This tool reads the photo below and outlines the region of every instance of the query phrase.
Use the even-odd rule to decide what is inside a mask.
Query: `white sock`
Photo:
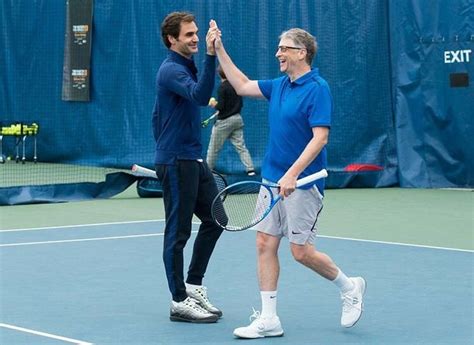
[[[354,285],[352,281],[338,268],[338,274],[334,280],[332,282],[340,289],[342,293],[345,293],[351,291],[354,287]]]
[[[187,289],[192,290],[202,287],[202,285],[197,285],[185,283]]]
[[[267,318],[272,317],[278,315],[276,314],[277,298],[277,291],[261,291],[262,309],[261,313],[261,317]]]

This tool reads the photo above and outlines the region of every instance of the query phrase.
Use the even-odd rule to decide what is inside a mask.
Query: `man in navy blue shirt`
[[[332,99],[328,84],[311,65],[317,50],[317,44],[314,37],[303,29],[294,28],[282,33],[276,52],[280,70],[285,76],[271,80],[249,80],[234,64],[226,52],[221,41],[219,30],[215,43],[215,49],[220,63],[229,81],[239,95],[263,98],[269,100],[269,125],[270,131],[268,147],[262,166],[262,176],[264,180],[279,184],[279,194],[285,199],[275,206],[267,217],[255,227],[257,232],[258,273],[262,304],[262,311],[254,313],[252,323],[248,326],[235,329],[233,334],[240,338],[259,338],[283,335],[283,329],[276,311],[277,285],[279,274],[278,250],[282,236],[289,239],[291,251],[295,260],[332,282],[339,288],[343,302],[341,325],[345,327],[351,327],[359,320],[362,310],[362,299],[367,285],[362,277],[347,277],[335,264],[329,256],[315,248],[313,243],[316,237],[318,217],[323,206],[324,180],[317,180],[314,185],[304,189],[296,189],[296,180],[327,167],[326,148],[331,123]]]
[[[164,19],[161,26],[162,39],[169,51],[168,55],[161,65],[156,77],[156,98],[153,114],[153,131],[156,142],[155,166],[157,175],[162,185],[166,218],[163,258],[169,287],[172,297],[170,312],[170,320],[200,323],[216,322],[222,315],[221,311],[209,302],[206,287],[201,284],[211,255],[223,230],[213,222],[210,212],[212,202],[218,192],[213,175],[202,157],[201,130],[199,106],[207,106],[214,87],[215,55],[213,44],[217,29],[212,20],[206,38],[207,52],[202,73],[198,76],[193,57],[198,51],[198,29],[193,15],[186,12],[173,12]],[[193,213],[197,216],[202,222],[195,240],[187,277],[185,284],[183,270],[183,250],[191,234]]]

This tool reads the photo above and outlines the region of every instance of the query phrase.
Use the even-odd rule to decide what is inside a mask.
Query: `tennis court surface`
[[[19,228],[6,221],[0,233],[1,293],[0,344],[30,344],[234,344],[239,341],[231,335],[234,328],[248,323],[253,307],[259,308],[260,302],[255,270],[255,234],[252,230],[239,233],[224,233],[216,249],[205,279],[212,301],[224,311],[224,317],[216,324],[201,325],[169,322],[169,295],[161,258],[164,222],[160,220],[98,221],[93,225],[77,224],[70,218],[72,225]],[[356,219],[362,205],[350,209],[351,201],[358,200],[363,204],[371,202],[369,190],[328,191],[329,211],[323,223],[323,233],[315,243],[319,249],[328,253],[349,274],[362,274],[368,282],[364,314],[358,324],[350,329],[342,329],[339,324],[341,305],[337,291],[332,285],[296,263],[292,258],[285,239],[280,249],[281,269],[278,310],[285,332],[285,337],[250,341],[262,344],[470,344],[473,339],[473,282],[472,219],[453,218],[452,224],[469,229],[450,229],[450,236],[465,236],[463,241],[467,248],[427,246],[373,239],[368,231],[365,239],[347,239],[343,230],[328,231],[353,221],[348,212]],[[71,205],[76,215],[78,205],[85,209],[101,204],[133,205],[133,200],[127,198],[58,205],[17,206],[25,209],[59,210],[56,220],[65,215],[64,206]],[[376,234],[377,225],[371,224],[371,220],[393,232],[397,225],[391,223],[395,217],[393,209],[385,215],[386,224],[380,223],[376,217],[366,219],[364,224],[353,224],[355,234],[360,234],[364,227]],[[448,229],[427,229],[434,224],[420,218],[417,226],[421,233],[430,230],[435,238]],[[459,195],[464,204],[463,212],[471,210],[472,192],[450,192]],[[410,206],[414,213],[404,219],[422,215],[425,204],[414,209],[419,191],[414,192]],[[373,193],[392,193],[391,203],[396,203],[397,196],[407,190],[380,190]],[[153,208],[160,204],[159,199],[136,200]],[[432,216],[431,221],[443,225],[444,214]],[[336,209],[334,203],[342,196],[347,206]],[[382,201],[371,209],[376,212],[385,205]],[[413,232],[412,243],[419,242]],[[188,244],[186,259],[190,257]],[[38,218],[40,224],[47,220]],[[424,194],[426,204],[430,203]]]

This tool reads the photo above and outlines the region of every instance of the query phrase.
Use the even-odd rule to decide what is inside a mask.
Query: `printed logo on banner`
[[[92,25],[93,0],[66,0],[66,7],[65,38],[64,52],[63,73],[62,101],[90,101],[90,81],[91,69],[90,65],[93,24]]]
[[[467,49],[465,50],[445,51],[444,52],[444,64],[457,63],[470,62],[470,59],[471,49]]]
[[[86,44],[87,42],[87,35],[89,30],[89,26],[87,25],[73,25],[72,30],[74,38],[74,43],[80,45]]]
[[[86,88],[87,81],[86,81],[88,74],[88,70],[86,69],[72,69],[71,75],[72,79],[72,87],[80,90]]]

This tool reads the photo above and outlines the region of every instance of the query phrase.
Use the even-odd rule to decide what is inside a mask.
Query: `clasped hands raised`
[[[216,55],[216,51],[215,50],[220,48],[222,45],[221,36],[221,32],[217,25],[216,21],[212,19],[211,19],[209,23],[209,29],[206,36],[206,40],[207,54],[212,55]]]

